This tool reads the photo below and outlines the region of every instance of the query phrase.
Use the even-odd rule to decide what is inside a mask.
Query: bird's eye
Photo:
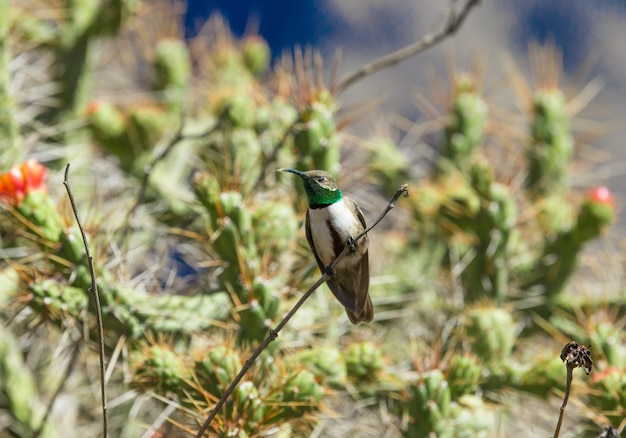
[[[318,177],[316,178],[318,182],[323,182],[327,180],[327,178],[325,176],[321,175],[320,176],[316,176]]]

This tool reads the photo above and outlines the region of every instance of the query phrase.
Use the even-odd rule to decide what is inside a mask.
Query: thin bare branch
[[[558,420],[556,428],[554,434],[553,438],[558,438],[559,436],[562,423],[570,392],[573,375],[573,367],[569,365],[566,365],[567,373],[566,384],[566,388],[563,402],[561,406]]]
[[[351,249],[347,242],[342,251],[336,258],[326,271],[301,297],[287,314],[274,329],[270,330],[269,334],[255,350],[226,390],[208,416],[201,428],[196,434],[196,438],[201,438],[207,430],[216,415],[242,379],[252,366],[258,357],[269,344],[277,338],[279,333],[314,291],[330,278],[328,272],[332,272],[339,262]],[[390,210],[394,208],[395,204],[401,195],[408,196],[408,186],[405,184],[398,188],[396,193],[385,209],[375,221],[355,238],[353,243],[361,239],[383,219]]]
[[[456,33],[467,17],[472,9],[480,3],[480,0],[468,0],[464,7],[458,12],[454,5],[455,1],[451,1],[446,18],[444,26],[438,32],[424,36],[420,41],[416,42],[363,66],[340,81],[333,89],[333,94],[338,94],[342,92],[347,88],[365,77],[385,68],[389,67],[424,51]]]
[[[93,262],[93,258],[90,252],[86,234],[78,212],[68,179],[70,166],[69,162],[66,166],[63,184],[66,188],[73,212],[79,228],[82,238],[88,263],[91,279],[91,286],[88,290],[94,302],[97,324],[98,337],[99,344],[101,391],[103,422],[103,437],[108,438],[108,430],[107,399],[106,395],[105,370],[104,334],[101,307],[98,293],[96,276]]]

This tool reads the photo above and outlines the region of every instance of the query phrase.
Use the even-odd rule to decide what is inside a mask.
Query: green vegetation
[[[0,435],[59,437],[76,430],[76,436],[97,436],[100,429],[96,331],[89,265],[61,183],[64,164],[72,162],[72,183],[94,258],[102,309],[110,402],[111,436],[138,437],[152,424],[164,434],[194,434],[254,349],[320,275],[302,230],[306,201],[299,181],[276,173],[277,168],[324,169],[337,175],[344,190],[368,197],[366,216],[372,221],[398,186],[408,182],[410,193],[371,235],[372,295],[377,316],[370,325],[352,326],[326,287],[320,288],[258,359],[209,428],[212,437],[306,436],[329,415],[326,406],[339,400],[375,418],[383,409],[398,436],[488,437],[505,430],[521,397],[531,397],[552,410],[565,388],[565,368],[558,355],[569,339],[590,347],[596,366],[590,378],[575,378],[574,396],[585,406],[575,423],[581,436],[596,436],[600,427],[618,426],[626,411],[626,342],[623,293],[572,295],[570,288],[584,250],[615,218],[615,202],[606,188],[594,188],[583,197],[569,182],[575,155],[571,113],[564,92],[555,86],[539,86],[522,99],[531,103],[519,132],[511,134],[497,123],[474,75],[454,74],[442,112],[446,119],[436,140],[438,154],[428,176],[415,180],[416,165],[406,158],[420,153],[399,148],[391,136],[369,139],[367,146],[347,143],[336,117],[341,100],[322,84],[308,54],[271,66],[269,48],[258,35],[236,40],[216,17],[198,39],[184,43],[177,30],[158,21],[175,13],[168,1],[150,7],[137,0],[104,1],[56,1],[64,13],[42,14],[35,1],[19,6],[0,0],[0,149],[0,326],[0,412],[8,421]],[[48,59],[45,71],[36,75],[53,92],[35,101],[12,99],[8,60],[18,56]],[[101,82],[125,76],[133,86],[112,91]],[[98,53],[115,57],[114,66],[99,72]],[[68,414],[63,425],[48,404],[53,398]],[[346,151],[359,158],[361,167],[347,165],[340,160]],[[166,405],[169,422],[155,423]]]

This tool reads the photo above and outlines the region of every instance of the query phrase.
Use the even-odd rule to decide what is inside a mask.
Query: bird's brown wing
[[[356,303],[355,296],[347,292],[339,284],[336,279],[332,277],[328,279],[327,283],[333,294],[337,299],[346,309],[346,311],[350,311],[354,312]],[[309,211],[307,210],[305,227],[307,240],[312,251],[319,268],[323,274],[327,268],[319,257],[315,248],[311,232]],[[369,275],[368,280],[369,282]]]
[[[372,302],[368,292],[370,279],[369,270],[369,260],[367,247],[368,243],[368,237],[364,236],[357,244],[359,253],[365,247],[365,251],[360,260],[358,269],[361,275],[356,275],[354,283],[351,289],[355,294],[355,311],[353,315],[347,314],[353,323],[360,322],[370,322],[374,315]],[[362,212],[356,202],[349,198],[347,199],[354,204],[357,212],[357,216],[363,227],[363,230],[367,229],[367,224]],[[354,315],[356,322],[352,319]]]

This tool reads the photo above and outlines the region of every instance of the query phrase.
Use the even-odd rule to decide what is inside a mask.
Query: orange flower
[[[18,167],[14,167],[6,173],[0,175],[0,199],[4,199],[15,205],[19,205],[26,195],[34,191],[46,191],[46,187],[43,181],[46,173],[46,168],[39,163],[34,159],[29,159]]]

